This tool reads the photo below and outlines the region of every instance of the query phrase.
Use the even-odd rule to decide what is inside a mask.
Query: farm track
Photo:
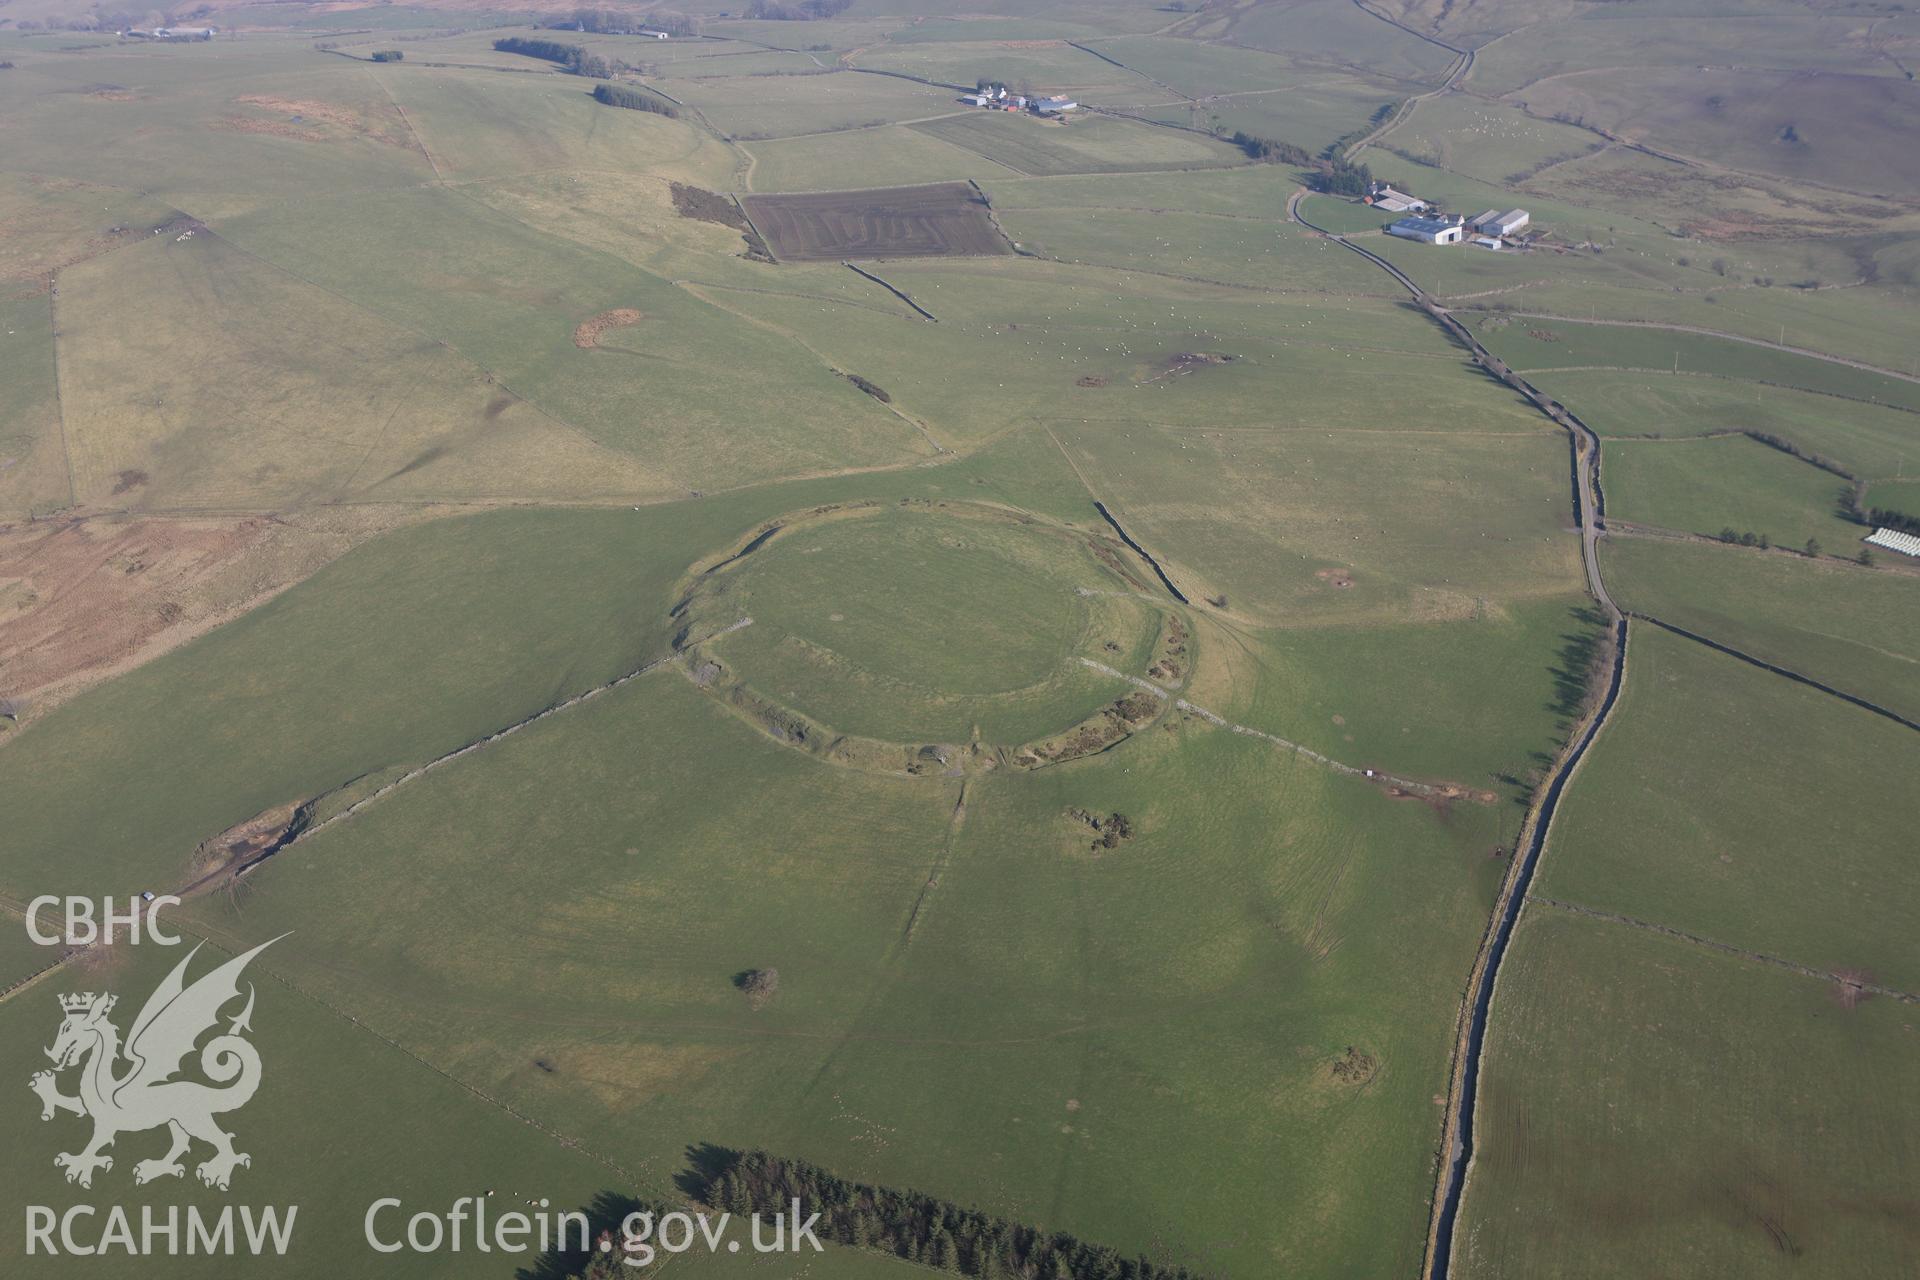
[[[1528,900],[1572,914],[1647,931],[1757,963],[1768,965],[1807,977],[1856,989],[1860,992],[1883,996],[1908,1004],[1920,1005],[1920,995],[1874,983],[1832,971],[1825,971],[1769,954],[1738,947],[1701,936],[1633,917],[1571,903],[1540,895],[1530,895]]]
[[[1259,729],[1230,721],[1210,710],[1140,677],[1131,676],[1108,665],[1082,656],[1082,664],[1103,674],[1123,680],[1216,727],[1244,736],[1256,738],[1300,755],[1337,773],[1354,777],[1362,777],[1426,797],[1438,797],[1448,794],[1446,789],[1429,783],[1347,764],[1300,744]]]

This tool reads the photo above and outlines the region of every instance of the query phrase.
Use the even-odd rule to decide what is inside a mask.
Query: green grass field
[[[1610,585],[1623,607],[1647,613],[1920,720],[1920,712],[1920,595],[1911,576],[1863,570],[1857,566],[1738,548],[1629,538],[1609,540],[1602,557]],[[1826,549],[1833,555],[1854,555],[1862,529],[1855,532],[1856,540]]]
[[[1521,371],[1582,367],[1681,372],[1780,385],[1920,412],[1920,384],[1827,361],[1699,335],[1636,328],[1514,318],[1505,323],[1479,322],[1476,333],[1488,347]]]
[[[1235,1272],[1319,1248],[1335,1233],[1349,1274],[1376,1274],[1418,1258],[1421,1214],[1408,1211],[1398,1233],[1378,1229],[1380,1197],[1419,1206],[1445,1060],[1414,1047],[1445,1032],[1452,982],[1430,963],[1436,951],[1466,962],[1475,909],[1490,885],[1483,821],[1396,806],[1255,743],[1202,728],[1045,777],[992,779],[969,790],[964,825],[950,831],[955,784],[881,779],[824,765],[749,733],[670,672],[548,723],[319,837],[266,873],[244,916],[210,907],[209,925],[246,934],[277,929],[296,902],[330,902],[329,925],[303,912],[306,951],[288,958],[293,980],[355,1007],[413,1051],[568,1132],[588,1125],[648,1179],[667,1176],[687,1142],[758,1140],[879,1182],[911,1185],[1138,1249],[1151,1243]],[[1071,806],[1136,814],[1142,832],[1115,854],[1089,859],[1066,812]],[[756,1012],[727,979],[748,965],[780,969],[781,995]],[[1382,1064],[1367,1088],[1341,1084],[1328,1071],[1350,1043]],[[1429,995],[1384,978],[1426,954]],[[1354,928],[1386,900],[1399,924],[1389,935]],[[1226,837],[1199,847],[1176,836],[1202,816]],[[1230,1194],[1198,1174],[1224,1160],[1236,1171]],[[1230,805],[1201,777],[1238,779]],[[583,929],[603,942],[590,962],[576,948]],[[1254,1213],[1258,1204],[1313,1206],[1312,1212]],[[422,900],[441,924],[422,933]]]
[[[1476,1275],[1507,1277],[1628,1277],[1662,1273],[1724,1278],[1816,1274],[1895,1277],[1905,1272],[1912,1247],[1899,1189],[1918,1154],[1905,1114],[1915,1105],[1909,1008],[1882,998],[1845,1009],[1827,984],[1658,935],[1533,904],[1523,919],[1502,977],[1481,1102],[1481,1139],[1460,1225],[1454,1263]]]
[[[1308,0],[1300,4],[1249,7],[1229,15],[1223,34],[1233,44],[1358,67],[1421,84],[1439,83],[1454,58],[1452,54],[1353,7],[1324,0]]]
[[[1563,75],[1550,83],[1536,83],[1525,90],[1530,109],[1545,115],[1570,115],[1663,149],[1712,159],[1718,164],[1826,184],[1849,184],[1867,190],[1905,195],[1920,188],[1920,165],[1882,154],[1872,139],[1912,129],[1920,118],[1920,91],[1903,76],[1867,76],[1793,69],[1767,74],[1688,68],[1612,67],[1596,73]]]
[[[1227,144],[1190,133],[1106,117],[1082,115],[1070,117],[1071,123],[1052,123],[1028,116],[977,110],[965,115],[946,117],[913,126],[939,139],[975,151],[1022,176],[1191,168],[1222,168],[1245,162],[1241,153]]]
[[[1804,452],[1827,458],[1868,480],[1902,473],[1909,457],[1920,457],[1920,417],[1902,410],[1777,386],[1743,386],[1707,376],[1579,371],[1528,375],[1528,381],[1577,410],[1583,420],[1601,435],[1679,438],[1733,430],[1750,430],[1790,440]]]
[[[1091,481],[1193,596],[1224,596],[1235,615],[1266,625],[1476,619],[1525,596],[1562,595],[1576,581],[1575,550],[1568,528],[1563,441],[1516,416],[1503,434],[1483,419],[1482,432],[1401,434],[1358,426],[1342,431],[1313,430],[1281,420],[1268,427],[1234,431],[1175,430],[1129,420],[1054,424],[1055,433]],[[1386,459],[1405,455],[1414,465],[1389,477]],[[1446,385],[1444,366],[1426,374],[1430,391]],[[1496,489],[1505,497],[1496,505],[1484,496]]]
[[[724,133],[748,140],[810,134],[947,114],[964,109],[952,91],[897,78],[839,72],[677,81],[672,93],[693,106]]]
[[[915,126],[892,125],[884,127],[756,141],[742,145],[753,161],[745,180],[750,191],[775,192],[845,189],[885,185],[908,185],[1001,173],[1006,170],[977,153],[946,142]]]
[[[1714,537],[1729,527],[1741,533],[1752,531],[1783,547],[1802,548],[1809,540],[1843,552],[1862,530],[1839,514],[1841,504],[1852,487],[1847,481],[1764,444],[1738,435],[1705,439],[1664,441],[1610,440],[1602,446],[1602,464],[1611,515],[1622,520]]]
[[[1379,291],[1380,275],[1351,253],[1323,237],[1312,236],[1291,225],[1258,219],[1131,209],[1083,208],[999,213],[999,222],[1024,250],[1069,262],[1100,264],[1126,270],[1146,270],[1185,278],[1322,294]]]
[[[1128,72],[1065,42],[1009,42],[967,43],[943,40],[884,45],[856,53],[853,64],[866,69],[894,72],[970,89],[982,78],[1001,81],[1027,96],[1064,92],[1103,102],[1102,94],[1138,89],[1142,81]]]
[[[843,732],[898,741],[966,742],[977,731],[990,742],[1013,745],[1053,734],[1087,717],[1125,688],[1079,663],[1083,656],[1139,675],[1160,619],[1133,599],[1104,600],[1081,592],[1124,592],[1129,582],[1103,569],[1070,530],[1022,525],[987,508],[881,509],[815,525],[801,523],[714,580],[693,588],[699,604],[686,615],[702,630],[716,630],[745,615],[755,626],[714,646],[717,654],[756,691]]]
[[[1536,880],[1536,893],[1632,917],[1827,972],[1861,970],[1900,990],[1920,983],[1920,962],[1904,923],[1920,903],[1920,887],[1901,875],[1916,814],[1915,797],[1887,782],[1920,755],[1913,730],[1655,628],[1637,625],[1631,639],[1621,719],[1608,727],[1570,790]],[[1823,805],[1808,804],[1809,793],[1827,798]]]
[[[1500,104],[1449,95],[1422,101],[1384,143],[1387,151],[1493,184],[1518,187],[1549,165],[1588,153],[1604,145],[1593,133],[1569,125],[1535,118]]]
[[[1905,513],[1920,510],[1920,482],[1913,479],[1897,478],[1877,480],[1868,487],[1865,499],[1868,508],[1884,507]]]
[[[0,301],[0,327],[5,329],[5,346],[0,348],[0,451],[0,512],[10,517],[53,511],[71,502],[60,422],[50,299],[30,294]]]

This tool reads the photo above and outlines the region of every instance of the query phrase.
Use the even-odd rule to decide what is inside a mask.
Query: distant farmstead
[[[1386,229],[1388,234],[1425,243],[1439,245],[1461,243],[1465,233],[1465,223],[1459,219],[1407,217],[1390,224]]]
[[[1912,557],[1920,558],[1920,536],[1888,528],[1878,528],[1864,539],[1866,543]]]
[[[1036,97],[1032,102],[1032,109],[1042,114],[1059,114],[1077,109],[1079,104],[1074,100],[1063,95]]]

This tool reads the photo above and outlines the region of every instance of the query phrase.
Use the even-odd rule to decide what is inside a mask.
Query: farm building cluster
[[[1489,209],[1472,218],[1446,214],[1434,209],[1430,203],[1385,183],[1374,182],[1362,202],[1385,212],[1407,214],[1385,227],[1387,234],[1423,243],[1441,245],[1469,242],[1480,247],[1497,250],[1507,248],[1531,222],[1530,214],[1524,209],[1501,210]]]
[[[1079,103],[1066,95],[1029,96],[1012,92],[1004,83],[982,81],[974,92],[961,95],[961,100],[973,106],[992,110],[1027,111],[1041,115],[1058,116],[1078,109]]]

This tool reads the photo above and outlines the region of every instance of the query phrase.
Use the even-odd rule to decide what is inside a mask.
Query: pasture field
[[[692,286],[703,298],[803,340],[834,366],[863,376],[889,392],[894,407],[919,419],[944,443],[977,442],[1035,423],[1034,407],[1066,397],[1063,408],[1092,422],[1144,419],[1181,427],[1252,427],[1317,424],[1329,429],[1377,425],[1378,410],[1368,396],[1423,394],[1425,407],[1404,426],[1413,432],[1457,430],[1460,409],[1481,403],[1478,386],[1438,329],[1403,308],[1364,296],[1339,299],[1208,284],[1113,268],[1093,270],[1021,257],[898,260],[885,265],[882,276],[940,317],[937,325],[923,321],[875,284],[841,292],[859,278],[837,265],[800,264],[787,291],[721,278],[732,289]],[[1289,387],[1292,403],[1275,402],[1274,386]],[[1515,413],[1516,430],[1534,430],[1533,421]],[[1504,417],[1510,410],[1496,399],[1492,412]]]
[[[1746,249],[1744,242],[1776,242],[1790,250],[1834,236],[1880,237],[1910,229],[1905,205],[1879,203],[1879,198],[1840,192],[1832,188],[1793,183],[1775,175],[1724,171],[1686,158],[1619,143],[1543,170],[1528,183],[1531,190],[1566,203],[1629,218],[1646,219],[1671,228],[1674,236],[1695,241],[1695,248]],[[1874,276],[1850,273],[1839,278],[1846,284],[1874,283]]]
[[[1672,279],[1650,288],[1646,280],[1624,284],[1618,277],[1579,286],[1557,269],[1575,255],[1556,256],[1554,269],[1531,255],[1449,254],[1446,261],[1423,264],[1391,244],[1390,255],[1426,284],[1425,267],[1437,266],[1450,291],[1462,292],[1521,284],[1523,290],[1507,300],[1513,309],[1573,320],[1598,319],[1701,328],[1867,362],[1895,372],[1913,373],[1911,351],[1890,339],[1913,322],[1913,301],[1895,291],[1870,286],[1810,290],[1736,282],[1720,289],[1706,283],[1704,275],[1695,275],[1676,293]],[[1668,346],[1666,367],[1672,371],[1672,346]],[[1702,265],[1695,259],[1689,272]]]
[[[1209,95],[1199,104],[1180,102],[1126,108],[1128,114],[1189,128],[1205,128],[1226,136],[1240,130],[1253,136],[1286,140],[1315,154],[1366,127],[1369,121],[1405,97],[1409,87],[1394,80],[1335,71],[1315,64],[1276,76],[1281,83],[1228,95]]]
[[[969,92],[980,79],[998,80],[1027,97],[1059,92],[1104,103],[1103,94],[1128,94],[1143,87],[1139,77],[1065,41],[964,43],[951,40],[880,45],[853,54],[853,64],[862,68],[904,74]]]
[[[1909,514],[1920,510],[1920,481],[1904,478],[1877,480],[1868,487],[1864,503],[1870,508],[1883,507]]]
[[[1920,717],[1920,593],[1912,576],[1864,570],[1860,566],[1709,544],[1620,537],[1606,541],[1602,558],[1612,590],[1622,607],[1646,613],[1916,719]],[[1853,541],[1827,548],[1828,555],[1853,555],[1865,530],[1856,529]]]
[[[1236,617],[1264,625],[1462,620],[1482,617],[1521,597],[1564,594],[1577,581],[1577,554],[1570,531],[1563,440],[1515,412],[1513,421],[1484,420],[1479,431],[1404,434],[1358,426],[1339,431],[1273,424],[1236,430],[1175,429],[1133,419],[1049,424],[1071,458],[1132,531],[1162,559],[1189,597],[1224,596]],[[1287,416],[1317,417],[1304,388]],[[1428,388],[1444,387],[1447,375],[1436,367],[1424,376]],[[1406,468],[1388,468],[1388,458],[1407,460]]]
[[[1033,176],[1165,169],[1222,168],[1244,163],[1243,153],[1221,141],[1105,116],[1075,116],[1070,123],[1058,123],[1010,113],[975,110],[967,114],[927,121],[913,126],[937,138],[978,153],[1022,176]]]
[[[965,109],[952,90],[888,76],[865,75],[843,70],[801,74],[676,80],[673,95],[692,105],[723,134],[744,140],[785,137],[847,129],[941,115]]]
[[[901,17],[876,15],[868,17],[856,16],[810,21],[802,29],[789,22],[774,20],[759,21],[736,18],[704,22],[701,29],[704,34],[781,49],[793,49],[803,45],[810,46],[821,61],[831,64],[836,58],[858,48],[889,39],[904,28]]]
[[[108,507],[226,510],[303,505],[346,498],[660,496],[671,490],[658,474],[499,389],[481,368],[425,338],[261,260],[202,227],[186,239],[164,234],[64,272],[61,297],[63,406],[76,495]],[[197,334],[205,353],[191,363],[177,360],[173,334]]]
[[[1286,198],[1298,184],[1297,174],[1278,165],[1246,165],[1230,169],[1150,173],[1068,175],[1059,177],[1019,178],[1000,171],[980,181],[998,210],[1124,209],[1160,213],[1178,211],[1238,218],[1264,223],[1272,211],[1283,210]]]
[[[1650,6],[1637,6],[1629,13],[1584,15],[1576,21],[1529,24],[1490,45],[1477,57],[1469,83],[1479,92],[1523,97],[1536,80],[1572,73],[1638,68],[1665,68],[1677,73],[1715,65],[1715,56],[1737,40],[1744,66],[1760,69],[1870,70],[1885,75],[1898,73],[1882,61],[1867,56],[1854,37],[1851,21],[1838,13],[1813,12],[1774,0],[1766,0],[1733,13],[1662,13]]]
[[[1900,1187],[1920,1152],[1905,1117],[1916,1104],[1910,1007],[1872,996],[1847,1009],[1828,983],[1627,926],[1586,918],[1536,902],[1526,908],[1503,973],[1487,1050],[1478,1148],[1453,1255],[1461,1273],[1499,1277],[1629,1277],[1664,1274],[1722,1278],[1826,1274],[1896,1278],[1906,1270],[1912,1246]]]
[[[0,519],[55,511],[71,501],[58,398],[52,316],[49,297],[32,292],[0,299],[0,328],[5,330],[4,346],[0,346],[0,459]]]
[[[1629,139],[1726,166],[1888,195],[1910,195],[1920,189],[1920,162],[1905,154],[1888,156],[1875,140],[1911,132],[1920,122],[1920,88],[1903,76],[1825,73],[1799,68],[1766,74],[1750,70],[1615,68],[1583,74],[1564,74],[1524,90],[1529,109],[1542,115],[1576,117]]]
[[[1193,725],[1080,766],[970,785],[963,822],[952,822],[957,782],[888,779],[824,765],[742,727],[677,673],[663,672],[530,730],[325,832],[263,871],[244,914],[209,903],[206,925],[240,938],[282,927],[296,903],[330,903],[323,921],[301,912],[308,950],[288,959],[290,980],[361,1009],[370,1026],[564,1133],[590,1129],[650,1184],[677,1169],[688,1142],[757,1139],[871,1180],[906,1185],[1234,1274],[1318,1251],[1329,1232],[1353,1276],[1403,1268],[1419,1258],[1425,1171],[1445,1062],[1414,1047],[1446,1036],[1454,981],[1432,957],[1465,962],[1475,939],[1469,923],[1491,887],[1487,820],[1462,812],[1450,824],[1244,738]],[[1132,814],[1139,832],[1114,852],[1090,857],[1070,810]],[[757,1011],[728,982],[744,966],[778,967],[781,992]],[[1348,1083],[1331,1071],[1352,1044],[1366,1054],[1366,1076]],[[1379,1229],[1381,1202],[1408,1206],[1399,1232]],[[1221,837],[1197,845],[1178,836],[1203,818]],[[424,936],[417,893],[445,907]],[[1199,782],[1222,775],[1243,784],[1222,792]],[[1391,914],[1393,930],[1364,927],[1374,913]],[[1231,1179],[1199,1176],[1227,1161]]]
[[[1090,47],[1101,55],[1122,64],[1138,74],[1190,98],[1271,90],[1276,82],[1298,73],[1288,59],[1258,50],[1159,37],[1122,37],[1091,42]]]
[[[361,71],[362,76],[375,78],[405,112],[408,123],[433,162],[429,177],[456,182],[494,180],[565,167],[647,173],[712,188],[727,185],[737,158],[720,139],[683,118],[605,107],[593,101],[588,81],[560,74],[512,75],[489,71],[414,69],[402,65]]]
[[[1005,169],[975,152],[950,144],[912,125],[889,126],[757,141],[741,145],[753,162],[742,181],[748,191],[777,192],[844,189],[869,183],[905,185],[1005,173]]]
[[[10,901],[0,905],[0,950],[0,992],[8,991],[58,959],[60,948],[39,946],[27,933],[24,921],[24,904],[15,904]],[[43,928],[50,927],[57,912],[48,912]]]
[[[1010,254],[1011,247],[993,224],[983,197],[965,182],[820,194],[814,195],[752,196],[741,203],[778,260],[795,261]]]
[[[1742,385],[1708,375],[1627,374],[1611,371],[1529,372],[1528,381],[1576,410],[1583,421],[1603,436],[1680,438],[1747,429],[1789,440],[1804,452],[1827,458],[1864,479],[1897,476],[1920,454],[1920,417],[1910,412],[1834,396],[1769,385]]]
[[[995,210],[998,222],[1024,251],[1070,263],[1093,263],[1125,270],[1145,270],[1185,278],[1278,290],[1346,294],[1382,291],[1382,274],[1339,245],[1291,225],[1252,218],[1133,209],[1090,208],[1084,205],[1043,210]]]
[[[1811,539],[1843,555],[1863,531],[1839,513],[1852,484],[1769,446],[1739,435],[1704,439],[1656,441],[1610,439],[1602,447],[1602,462],[1611,518],[1713,537],[1727,528],[1764,536],[1779,546],[1800,549]]]
[[[1594,151],[1605,143],[1587,130],[1550,120],[1539,119],[1502,104],[1450,95],[1421,101],[1381,145],[1388,151],[1411,160],[1503,186],[1520,187],[1549,166]]]
[[[1598,740],[1554,826],[1533,891],[1828,972],[1859,971],[1908,992],[1920,981],[1920,958],[1905,923],[1920,906],[1920,887],[1900,871],[1908,859],[1920,796],[1886,783],[1920,758],[1920,735],[1902,725],[1657,628],[1636,623],[1630,641],[1622,715]],[[1809,805],[1807,787],[1831,803]]]
[[[1247,650],[1247,667],[1217,681],[1212,670],[1192,692],[1195,700],[1233,721],[1262,729],[1344,762],[1437,782],[1451,782],[1518,801],[1577,707],[1598,632],[1584,597],[1563,595],[1511,602],[1473,617],[1394,624],[1321,622],[1238,633],[1231,641]],[[1508,850],[1521,810],[1518,803],[1502,806],[1500,839]]]
[[[1821,359],[1698,334],[1628,326],[1588,324],[1564,320],[1543,321],[1495,316],[1469,320],[1483,343],[1521,372],[1586,367],[1695,373],[1786,386],[1920,412],[1920,383]]]
[[[1233,11],[1220,34],[1230,44],[1363,69],[1403,80],[1414,86],[1425,87],[1441,82],[1456,55],[1355,7],[1332,0],[1304,0],[1298,3],[1251,6]],[[1204,30],[1208,16],[1201,17],[1195,34],[1215,34]]]
[[[279,208],[226,223],[222,236],[418,335],[422,343],[442,342],[551,417],[668,478],[682,493],[788,474],[911,461],[931,452],[915,431],[790,340],[743,323],[656,274],[527,224],[455,191],[429,189],[393,197],[387,205],[360,200]],[[404,234],[369,243],[362,230],[372,222],[404,228]],[[639,313],[582,340],[580,325]],[[710,354],[730,350],[735,358],[717,365]]]

